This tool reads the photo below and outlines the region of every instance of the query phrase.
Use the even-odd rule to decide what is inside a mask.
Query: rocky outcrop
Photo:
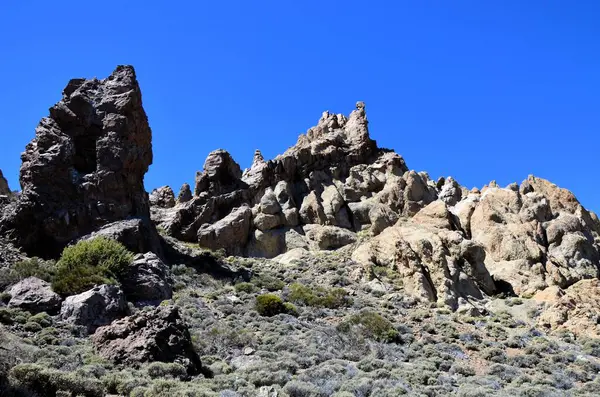
[[[60,309],[61,303],[61,299],[59,295],[53,292],[49,283],[35,277],[27,277],[10,288],[8,292],[11,298],[7,306],[18,308],[33,313],[46,312],[50,314],[56,314]]]
[[[142,104],[142,98],[134,70],[131,66],[120,66],[105,80],[72,79],[66,86],[61,100],[51,108],[49,117],[43,118],[36,129],[36,136],[27,146],[22,158],[20,177],[22,192],[17,203],[6,211],[0,225],[0,234],[10,237],[29,254],[47,257],[57,255],[67,243],[111,222],[132,217],[149,219],[149,205],[143,182],[144,176],[152,162],[151,132]]]
[[[395,226],[390,227],[374,238],[358,247],[353,254],[353,259],[364,266],[368,276],[373,266],[384,266],[395,270],[399,275],[406,292],[427,301],[436,302],[447,305],[457,310],[460,302],[467,302],[472,304],[488,295],[495,293],[496,288],[493,280],[484,264],[486,253],[483,246],[464,237],[457,227],[456,219],[443,201],[438,200],[430,204],[419,212],[414,218],[398,222]]]
[[[191,200],[193,196],[192,195],[191,189],[189,184],[185,183],[181,186],[177,199],[177,203],[180,204],[185,203]]]
[[[7,181],[2,173],[1,169],[0,172],[0,196],[7,196],[11,195],[11,191],[10,189]]]
[[[598,224],[594,217],[580,205],[571,193],[542,179],[531,176],[519,186],[515,184],[503,189],[493,185],[484,188],[481,194],[473,199],[474,207],[469,218],[469,228],[472,239],[482,244],[487,251],[486,265],[492,275],[509,290],[519,295],[529,296],[552,285],[565,288],[583,279],[598,278],[600,269],[600,236]]]
[[[143,311],[131,316],[115,321],[111,325],[99,328],[92,338],[94,344],[100,356],[117,364],[123,364],[137,367],[143,363],[158,361],[165,362],[176,362],[184,365],[190,375],[198,374],[201,369],[200,359],[194,349],[188,329],[181,318],[177,307],[166,306],[156,308],[151,311]]]
[[[121,285],[128,300],[132,302],[136,302],[154,304],[159,304],[161,301],[172,298],[172,281],[170,269],[165,265],[161,259],[152,252],[144,254],[139,254],[135,256],[133,261],[121,277]]]
[[[134,253],[140,253],[153,252],[162,257],[162,248],[160,239],[153,225],[140,218],[126,219],[128,220],[114,222],[106,225],[88,235],[82,237],[77,241],[86,240],[98,237],[106,237],[117,241],[124,245],[129,250]]]
[[[110,324],[115,320],[123,317],[128,314],[128,307],[123,293],[117,286],[111,285],[101,285],[83,293],[76,295],[67,297],[63,303],[60,314],[60,317],[65,321],[77,325],[84,326],[89,334],[93,333],[99,327]]]
[[[537,323],[545,328],[553,330],[566,330],[580,336],[587,336],[593,338],[600,338],[600,280],[596,279],[590,279],[588,280],[581,280],[564,290],[555,285],[537,293],[533,299],[543,304],[543,309]]]
[[[157,189],[154,189],[149,196],[150,204],[156,206],[166,208],[172,208],[175,204],[175,198],[173,190],[168,186],[164,186]]]
[[[377,146],[369,136],[364,103],[360,102],[349,117],[325,112],[316,126],[300,136],[297,143],[283,154],[267,162],[259,151],[255,152],[252,166],[244,172],[224,149],[211,152],[205,162],[203,171],[197,174],[194,198],[188,201],[180,200],[173,209],[152,208],[153,220],[169,235],[185,241],[198,242],[200,246],[212,249],[224,248],[228,253],[272,257],[280,254],[291,247],[305,246],[310,242],[305,237],[304,226],[317,225],[345,229],[336,233],[316,233],[318,242],[313,247],[334,247],[354,241],[353,233],[369,227],[375,235],[395,223],[400,215],[411,215],[438,197],[436,187],[426,174],[409,172],[401,156]],[[329,237],[341,236],[345,237],[335,243]]]

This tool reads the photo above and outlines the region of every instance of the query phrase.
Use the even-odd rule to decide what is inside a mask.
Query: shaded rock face
[[[158,256],[151,252],[147,252],[149,253],[136,255],[134,260],[125,273],[121,278],[122,287],[128,300],[134,302],[140,302],[152,304],[159,304],[161,301],[172,298],[172,280],[170,270],[167,266]]]
[[[117,241],[124,245],[129,250],[134,253],[140,253],[153,252],[162,257],[162,247],[160,239],[153,225],[145,219],[137,218],[133,218],[108,224],[88,235],[82,237],[77,241],[90,239],[98,237],[106,237]]]
[[[111,285],[101,285],[83,293],[76,295],[67,297],[63,303],[60,314],[61,319],[67,322],[85,327],[88,333],[93,333],[99,327],[109,324],[115,320],[123,317],[128,314],[128,307],[123,293],[117,286]]]
[[[200,373],[201,367],[200,359],[193,347],[188,329],[184,323],[176,307],[166,306],[156,308],[151,311],[144,311],[114,322],[110,325],[98,329],[92,339],[97,350],[102,357],[118,364],[123,364],[137,367],[142,363],[157,361],[166,362],[176,362],[182,364],[191,376]]]
[[[50,314],[54,314],[60,310],[61,302],[60,296],[52,291],[50,284],[42,280],[35,277],[29,277],[12,286],[8,292],[11,296],[8,306],[22,309],[33,313],[46,312]]]
[[[11,195],[11,192],[7,181],[3,175],[1,169],[0,171],[0,196],[7,196]]]
[[[149,218],[148,198],[143,185],[144,175],[152,161],[151,132],[142,104],[142,98],[134,70],[131,66],[120,66],[105,80],[72,79],[65,88],[62,99],[50,109],[50,117],[43,118],[36,129],[36,136],[27,146],[22,158],[20,177],[22,192],[17,204],[5,211],[4,219],[0,223],[0,233],[11,237],[29,254],[47,257],[55,255],[70,241],[88,233],[108,223],[130,217]]]

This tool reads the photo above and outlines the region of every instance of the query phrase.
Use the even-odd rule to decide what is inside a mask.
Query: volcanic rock
[[[11,298],[8,304],[9,307],[14,307],[34,313],[45,312],[50,314],[54,314],[60,310],[61,300],[60,296],[53,292],[49,283],[35,277],[27,277],[10,288],[9,293]]]
[[[120,278],[123,290],[128,300],[134,302],[144,302],[152,304],[157,304],[172,297],[172,281],[171,274],[169,269],[158,256],[151,252],[144,254],[139,254],[135,256],[133,261],[127,268],[124,273]]]
[[[164,186],[159,188],[152,191],[149,197],[150,204],[156,206],[166,208],[172,208],[175,204],[175,198],[173,190],[168,186]]]
[[[201,361],[193,347],[190,334],[187,327],[181,318],[177,307],[169,306],[162,306],[150,311],[143,311],[129,317],[118,320],[107,326],[99,328],[92,338],[94,344],[100,356],[117,364],[123,364],[137,367],[143,363],[158,361],[165,362],[176,362],[183,365],[191,376],[199,373],[201,369]]]
[[[5,214],[0,226],[0,234],[7,235],[28,253],[40,256],[56,256],[67,243],[108,223],[131,217],[149,218],[148,198],[143,185],[144,175],[152,161],[151,132],[142,104],[142,95],[132,66],[118,66],[110,76],[103,80],[72,79],[65,88],[62,99],[50,109],[50,117],[43,118],[36,129],[36,136],[27,146],[22,156],[20,179],[22,191],[17,205]]]
[[[124,317],[128,314],[128,307],[123,293],[117,286],[111,285],[99,285],[90,290],[77,295],[67,297],[63,303],[60,314],[61,318],[65,321],[76,325],[80,325],[86,327],[87,332],[91,334],[99,327],[110,324],[116,319]]]

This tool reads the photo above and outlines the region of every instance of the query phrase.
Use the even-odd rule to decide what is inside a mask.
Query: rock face
[[[176,362],[185,366],[190,375],[198,374],[201,369],[200,359],[194,350],[189,332],[176,307],[166,306],[156,308],[151,311],[144,311],[114,322],[108,326],[99,328],[93,336],[93,343],[101,356],[117,364],[137,366],[142,363],[157,361],[166,362]]]
[[[272,257],[299,246],[309,245],[311,238],[319,240],[313,246],[331,248],[354,241],[353,233],[369,227],[375,235],[397,221],[400,215],[412,215],[437,197],[436,185],[424,174],[409,172],[402,157],[388,150],[380,149],[369,136],[364,103],[359,102],[349,117],[325,112],[316,126],[300,136],[297,143],[282,155],[267,162],[257,150],[251,167],[243,172],[225,150],[211,152],[205,162],[203,171],[197,174],[194,196],[190,201],[180,200],[172,210],[153,209],[153,219],[168,235],[212,249],[224,248],[228,253]],[[316,230],[312,225],[345,229],[332,234],[311,232],[311,236],[305,236],[305,228]],[[328,238],[344,235],[343,239],[335,242]],[[322,229],[329,232],[336,229]]]
[[[117,286],[111,285],[101,285],[83,293],[76,295],[67,297],[63,303],[60,314],[61,318],[65,321],[78,325],[85,326],[88,333],[93,333],[99,327],[109,324],[115,320],[123,317],[128,314],[128,307],[123,293]]]
[[[143,219],[137,218],[133,218],[127,220],[114,222],[106,225],[88,235],[82,237],[78,240],[85,240],[100,237],[105,237],[116,240],[125,246],[129,250],[135,253],[145,253],[150,251],[162,256],[162,246],[158,235],[154,227]]]
[[[475,205],[469,220],[470,233],[473,239],[484,246],[488,254],[486,258],[486,266],[497,281],[501,281],[508,289],[519,295],[531,296],[537,291],[553,285],[564,288],[584,279],[598,278],[600,267],[600,229],[597,219],[580,205],[571,193],[552,184],[548,181],[531,176],[519,186],[515,185],[505,188],[494,186],[487,187],[475,200]]]
[[[138,254],[123,276],[121,282],[123,290],[128,300],[134,302],[146,302],[152,304],[157,304],[172,297],[172,281],[171,274],[169,269],[158,256],[151,252],[144,254]]]
[[[8,196],[11,194],[11,190],[10,189],[7,181],[3,175],[1,169],[0,172],[0,196]]]
[[[0,234],[9,236],[30,255],[55,256],[67,243],[108,223],[132,217],[149,218],[148,198],[143,185],[144,175],[152,161],[151,132],[142,104],[141,93],[133,67],[120,66],[105,80],[72,79],[65,88],[62,99],[50,109],[50,117],[43,118],[36,129],[36,136],[27,146],[22,156],[20,179],[22,190],[18,203],[7,211],[0,225]]]
[[[457,310],[460,302],[464,301],[472,303],[494,293],[496,289],[494,282],[484,264],[486,253],[483,246],[465,238],[458,228],[457,221],[443,201],[439,200],[430,204],[419,212],[415,217],[388,228],[375,238],[359,247],[353,254],[353,259],[363,265],[368,272],[374,266],[385,266],[393,269],[400,275],[406,292],[425,301],[438,302]]]
[[[11,298],[8,304],[9,307],[14,307],[34,313],[45,312],[50,314],[54,314],[60,310],[61,302],[60,296],[52,291],[49,283],[35,277],[29,277],[14,285],[9,291]]]
[[[154,189],[149,196],[150,204],[156,206],[166,208],[172,208],[175,204],[175,198],[173,190],[168,186],[164,186],[157,189]]]

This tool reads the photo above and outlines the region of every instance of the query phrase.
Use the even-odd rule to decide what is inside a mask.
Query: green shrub
[[[0,308],[0,323],[8,325],[11,325],[16,323],[20,324],[24,324],[28,321],[31,315],[30,313],[17,308]]]
[[[29,321],[37,323],[42,327],[48,327],[52,325],[52,317],[45,312],[41,312],[29,318]]]
[[[286,313],[297,317],[299,314],[298,310],[296,306],[289,302],[285,302],[284,304]]]
[[[368,310],[365,310],[353,315],[338,325],[338,330],[341,332],[349,332],[353,327],[357,327],[366,337],[382,342],[389,343],[395,342],[400,339],[400,335],[391,322],[379,314]]]
[[[342,288],[332,288],[328,289],[320,287],[311,288],[305,285],[298,283],[294,283],[290,285],[290,292],[288,296],[289,301],[299,304],[316,307],[337,308],[344,306],[349,306],[352,302],[351,298],[348,297],[347,291]]]
[[[65,248],[57,265],[57,271],[52,284],[54,291],[64,296],[78,294],[87,290],[98,284],[116,283],[126,270],[133,260],[133,256],[120,242],[101,237],[90,240],[82,241],[74,245]]]
[[[24,330],[30,332],[38,332],[42,330],[42,326],[39,323],[30,321],[26,323],[25,323],[23,327]]]
[[[184,379],[187,377],[187,373],[185,367],[180,364],[176,363],[153,362],[148,366],[146,370],[151,379],[160,378],[167,378]]]
[[[259,274],[252,278],[251,283],[255,285],[255,286],[259,288],[263,288],[269,291],[277,291],[283,289],[285,285],[283,281],[271,275],[267,274]]]
[[[256,301],[256,309],[259,314],[263,316],[272,316],[277,314],[286,312],[286,308],[281,298],[276,295],[272,294],[265,294],[257,296]]]
[[[240,282],[235,285],[235,290],[238,292],[252,293],[256,291],[257,287],[253,284],[248,282]]]
[[[42,366],[35,364],[20,364],[11,369],[9,375],[14,380],[17,385],[40,395],[52,397],[57,396],[58,391],[70,392],[72,396],[97,397],[103,397],[104,393],[102,385],[97,379],[85,378],[53,369],[47,369]]]

